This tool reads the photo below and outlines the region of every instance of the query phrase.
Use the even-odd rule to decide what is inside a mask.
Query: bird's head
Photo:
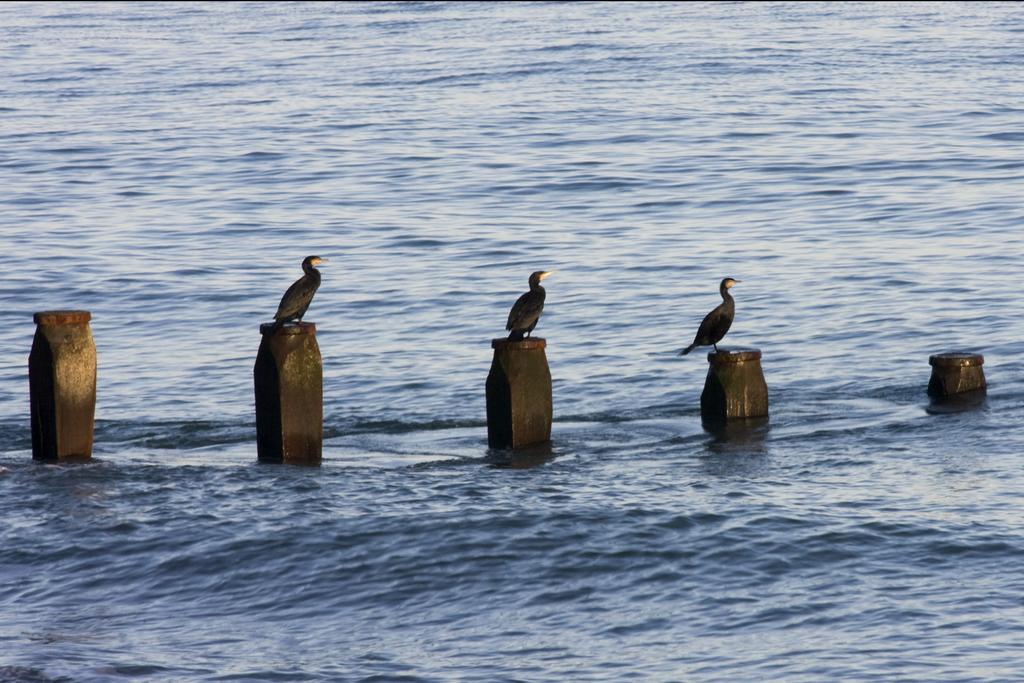
[[[313,255],[312,256],[308,256],[303,260],[302,265],[303,269],[305,270],[311,267],[315,267],[327,262],[328,260],[319,256]]]
[[[723,291],[731,288],[737,283],[742,282],[729,277],[727,277],[722,280],[720,287]]]
[[[532,287],[537,285],[546,278],[551,275],[553,271],[537,271],[532,273],[529,279],[530,286]]]

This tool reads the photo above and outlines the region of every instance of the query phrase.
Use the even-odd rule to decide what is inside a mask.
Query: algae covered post
[[[943,398],[958,394],[975,391],[985,391],[987,386],[983,369],[984,359],[981,354],[965,352],[946,352],[930,356],[929,360],[932,370],[927,391],[928,395],[934,398]]]
[[[92,453],[96,396],[97,355],[89,323],[92,315],[87,311],[40,311],[33,316],[36,328],[29,359],[31,426],[33,458],[45,460],[72,458],[90,459]]]
[[[322,457],[323,417],[322,362],[315,334],[315,323],[286,324],[268,323],[260,326],[262,337],[254,368],[255,402],[258,457],[259,461],[309,465],[319,465]]]
[[[724,349],[708,353],[709,368],[701,398],[701,415],[707,419],[719,419],[761,417],[768,415],[768,390],[760,363],[761,351],[757,349]]]
[[[547,341],[537,337],[518,341],[501,338],[492,340],[493,359],[486,383],[486,396],[488,445],[493,448],[518,448],[548,441],[550,437],[553,410],[551,377],[545,351]]]

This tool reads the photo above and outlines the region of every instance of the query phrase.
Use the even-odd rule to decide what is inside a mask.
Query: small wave
[[[92,146],[82,146],[80,147],[59,147],[42,149],[41,152],[53,154],[65,155],[96,154],[108,152],[107,148]]]
[[[34,668],[15,666],[0,666],[0,683],[72,683],[74,679],[63,676],[53,677],[49,676],[40,670]]]
[[[803,89],[788,91],[787,94],[793,96],[816,95],[825,95],[838,93],[841,94],[846,94],[865,93],[866,89],[855,87],[831,87],[827,88],[817,88]]]
[[[1010,142],[1017,142],[1024,141],[1024,132],[1012,131],[1014,132],[1005,132],[993,133],[979,136],[978,138]]]
[[[68,76],[55,76],[31,78],[26,78],[20,79],[20,82],[28,84],[37,85],[71,82],[81,82],[85,80],[85,76]]]
[[[534,48],[530,51],[537,52],[563,52],[579,50],[602,49],[606,49],[613,46],[607,44],[603,44],[588,42],[577,42],[565,44],[550,45]]]
[[[260,151],[252,151],[239,156],[238,159],[249,160],[275,160],[282,159],[286,157],[285,153]]]
[[[406,434],[412,432],[475,428],[486,426],[486,422],[478,420],[436,420],[420,422],[410,422],[394,420],[372,420],[357,421],[335,426],[325,426],[325,435],[338,436],[345,434],[374,433],[395,434]]]
[[[812,132],[800,133],[801,137],[814,138],[837,139],[855,139],[863,137],[864,133],[845,131],[843,132]]]
[[[128,422],[104,420],[96,420],[96,444],[105,448],[115,446],[139,448],[187,450],[189,449],[248,442],[254,440],[255,423],[248,423],[221,421],[134,421]]]
[[[180,85],[177,89],[186,91],[208,89],[234,88],[252,85],[250,81],[236,80],[224,80],[220,81],[194,81]]]
[[[404,237],[400,238],[396,238],[390,241],[390,246],[397,248],[409,247],[411,248],[426,249],[447,246],[448,241],[432,238],[421,238]]]

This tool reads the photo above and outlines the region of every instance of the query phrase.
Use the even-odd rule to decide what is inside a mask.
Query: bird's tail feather
[[[696,345],[692,344],[687,347],[681,351],[679,355],[686,355],[692,351],[695,347],[695,346]]]
[[[519,330],[512,330],[509,334],[507,338],[510,341],[516,341],[523,340],[524,336],[523,331]]]

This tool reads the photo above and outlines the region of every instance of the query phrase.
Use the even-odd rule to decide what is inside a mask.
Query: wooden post
[[[545,353],[546,339],[532,338],[516,341],[501,338],[492,340],[493,360],[486,382],[486,396],[488,443],[491,448],[518,448],[549,441],[553,414],[551,376]]]
[[[89,323],[92,315],[87,311],[46,311],[33,314],[36,330],[29,358],[30,399],[33,458],[43,460],[74,458],[89,459],[92,453],[96,396],[97,355]]]
[[[722,350],[708,353],[709,368],[701,398],[702,418],[714,420],[768,416],[768,390],[760,363],[761,351],[757,349]]]
[[[984,362],[983,356],[979,354],[960,352],[947,352],[930,356],[929,362],[932,367],[932,371],[927,391],[928,395],[934,398],[943,398],[967,392],[986,390],[986,382],[982,366]]]
[[[255,399],[258,457],[259,461],[307,465],[320,465],[322,457],[323,423],[322,378],[322,361],[315,334],[315,323],[304,322],[279,326],[271,323],[261,325],[260,330],[262,337],[254,368]]]

